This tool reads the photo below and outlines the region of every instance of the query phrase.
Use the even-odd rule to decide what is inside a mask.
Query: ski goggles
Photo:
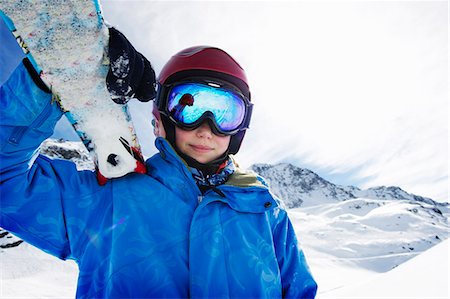
[[[167,90],[164,112],[177,126],[187,130],[192,130],[200,126],[205,120],[209,120],[214,133],[222,135],[233,135],[241,130],[247,129],[250,121],[253,104],[236,88],[228,84],[215,81],[205,81],[201,82],[195,81],[187,81],[168,86],[166,86]]]

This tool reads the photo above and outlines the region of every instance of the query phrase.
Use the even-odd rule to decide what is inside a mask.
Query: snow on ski
[[[110,178],[119,177],[131,172],[145,172],[139,145],[127,106],[114,103],[107,89],[105,80],[109,67],[107,52],[109,34],[102,17],[99,2],[94,0],[75,0],[67,1],[55,0],[33,1],[1,0],[0,14],[31,62],[51,91],[79,136],[92,155],[98,169],[99,183],[104,184]]]

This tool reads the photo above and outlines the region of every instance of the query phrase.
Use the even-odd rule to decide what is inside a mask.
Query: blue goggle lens
[[[198,121],[206,115],[213,118],[215,124],[221,133],[225,133],[235,131],[240,128],[244,120],[246,111],[246,105],[244,101],[243,96],[234,90],[218,87],[212,85],[196,83],[182,83],[171,88],[168,94],[167,109],[169,114],[177,123],[188,127],[198,125]]]

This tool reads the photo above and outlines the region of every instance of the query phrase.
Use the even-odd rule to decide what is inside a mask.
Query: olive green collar
[[[236,167],[236,169],[233,174],[229,177],[225,185],[230,185],[240,187],[262,187],[267,188],[258,178],[257,174],[253,172],[244,170],[240,168],[238,164],[235,160],[233,155],[230,155],[231,158]]]

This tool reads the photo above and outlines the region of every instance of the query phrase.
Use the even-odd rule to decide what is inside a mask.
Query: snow
[[[76,264],[72,261],[61,261],[55,257],[51,256],[28,244],[22,243],[21,245],[12,249],[2,249],[0,252],[1,278],[0,289],[0,298],[75,298],[76,286],[78,272]]]
[[[319,297],[344,287],[361,283],[380,273],[388,273],[400,265],[420,254],[449,236],[448,211],[443,214],[428,214],[430,207],[420,208],[420,204],[412,202],[387,200],[383,201],[360,198],[341,202],[288,210],[289,214],[311,267],[313,273],[319,284]],[[441,255],[442,264],[448,265],[448,255]],[[439,280],[444,273],[436,272],[433,277]],[[442,284],[440,288],[446,288],[446,284]],[[379,298],[392,298],[387,296]]]
[[[251,169],[263,177],[269,184],[274,194],[281,198],[288,208],[312,206],[329,203],[332,201],[339,201],[357,198],[363,198],[385,200],[393,199],[410,200],[436,205],[440,205],[431,199],[409,193],[396,186],[380,186],[371,188],[364,190],[354,186],[343,186],[334,184],[324,179],[309,169],[300,168],[288,163],[280,163],[275,165],[265,164],[255,164],[251,166]]]
[[[400,265],[396,268],[388,272],[372,276],[360,283],[353,284],[349,284],[342,288],[328,292],[317,298],[356,298],[360,299],[367,298],[415,298],[419,299],[428,298],[449,298],[450,294],[449,283],[450,279],[449,270],[450,239],[447,239],[420,255]]]
[[[40,152],[45,155],[54,158],[58,158],[68,160],[70,160],[76,164],[78,170],[95,170],[94,163],[89,153],[86,148],[81,142],[66,141],[62,140],[48,139],[42,143],[40,148]]]

